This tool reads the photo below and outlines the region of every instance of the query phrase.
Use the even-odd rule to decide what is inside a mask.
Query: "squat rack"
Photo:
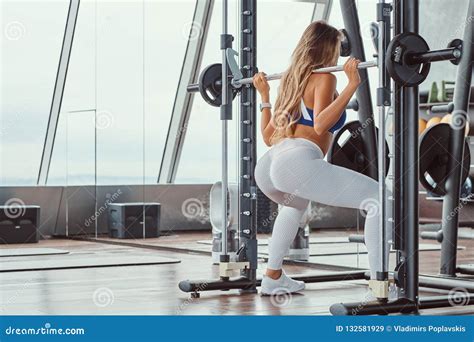
[[[473,285],[457,279],[438,279],[418,275],[418,149],[412,146],[418,146],[418,86],[395,85],[394,103],[395,117],[395,164],[394,219],[395,223],[393,246],[397,253],[397,267],[393,273],[399,289],[398,299],[394,301],[380,301],[369,303],[334,304],[331,308],[331,313],[348,315],[361,314],[381,314],[397,312],[417,312],[419,308],[445,307],[451,305],[449,296],[432,297],[420,300],[418,294],[419,285],[430,287],[433,283],[440,283],[435,288],[450,289],[461,286],[472,292]],[[240,219],[240,248],[238,252],[238,262],[232,264],[225,252],[221,259],[220,268],[221,277],[217,280],[183,281],[179,284],[180,289],[198,297],[200,291],[237,289],[254,292],[261,282],[256,277],[257,262],[256,217],[256,186],[253,176],[256,160],[256,92],[250,85],[244,85],[240,91],[241,122],[239,159],[240,163],[239,201]],[[380,0],[378,6],[379,36],[379,53],[383,55],[388,44],[390,11],[394,9],[395,33],[418,32],[418,0],[397,0],[391,6]],[[241,0],[241,33],[240,62],[244,76],[251,77],[256,71],[256,0]],[[340,0],[345,24],[351,43],[354,57],[364,60],[362,44],[356,6],[354,0]],[[364,121],[370,123],[363,132],[368,141],[376,141],[368,82],[363,82],[366,72],[361,71],[362,85],[357,93],[360,108],[359,115],[367,115]],[[223,142],[226,143],[226,120],[232,119],[230,80],[227,76],[228,65],[223,51],[222,89],[223,97],[220,116],[223,121]],[[305,282],[316,282],[366,279],[369,275],[364,271],[338,272],[313,276],[294,277]],[[378,106],[386,106],[390,101],[390,79],[383,67],[379,72]],[[458,79],[461,72],[472,66],[472,48],[463,54],[458,72]],[[228,49],[232,46],[233,37],[227,34],[226,21],[224,18],[221,50]],[[370,161],[377,160],[377,144],[365,143]],[[455,93],[455,108],[467,108],[465,96]],[[472,22],[467,20],[463,41],[472,41]],[[384,264],[377,279],[388,284],[388,275]],[[232,280],[228,277],[234,269],[241,269],[241,276]],[[227,187],[223,185],[224,215],[227,207]],[[227,15],[227,1],[224,0],[223,18]],[[460,175],[450,181],[460,186]],[[467,295],[467,304],[474,304],[473,296]],[[226,164],[226,144],[223,145],[223,160]],[[227,239],[224,235],[222,251],[226,251]],[[462,157],[462,153],[456,150],[453,158]],[[462,135],[453,135],[451,139],[463,139]],[[469,4],[469,13],[473,15],[473,5]],[[450,147],[456,148],[457,140]],[[382,123],[385,111],[381,111]],[[364,105],[371,110],[362,110]],[[223,176],[227,171],[223,165]],[[459,201],[456,195],[453,199]]]

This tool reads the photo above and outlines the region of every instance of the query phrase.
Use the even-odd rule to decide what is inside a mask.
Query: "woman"
[[[270,89],[264,73],[259,73],[254,76],[253,83],[261,97],[261,133],[266,144],[273,147],[257,162],[255,173],[257,185],[268,197],[282,206],[275,221],[270,245],[267,269],[262,281],[262,294],[269,295],[281,292],[296,292],[304,289],[304,283],[290,278],[282,271],[282,262],[297,232],[300,220],[308,206],[310,200],[328,205],[361,209],[367,212],[365,226],[365,243],[367,247],[372,280],[376,278],[376,271],[381,271],[381,244],[379,240],[378,207],[378,185],[375,180],[354,171],[327,163],[323,159],[329,148],[334,132],[345,123],[345,109],[360,83],[358,68],[359,61],[351,57],[344,65],[344,71],[348,79],[348,83],[342,92],[337,96],[335,76],[329,73],[312,73],[313,69],[336,65],[340,52],[341,32],[322,21],[310,24],[303,34],[292,56],[291,64],[282,77],[273,115],[271,109],[269,94]],[[388,253],[384,257],[388,262]]]

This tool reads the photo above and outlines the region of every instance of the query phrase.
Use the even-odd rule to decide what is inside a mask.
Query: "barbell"
[[[189,92],[199,92],[205,101],[209,104],[213,106],[219,107],[221,103],[222,66],[219,62],[208,66],[201,72],[198,83],[188,85],[187,90]],[[245,85],[249,85],[253,83],[253,77],[249,77],[236,80],[232,79],[231,82],[234,98],[240,87]],[[330,73],[343,71],[344,65],[338,65],[336,66],[326,67],[313,70],[313,73]],[[378,66],[377,65],[377,61],[360,62],[357,69],[364,69]],[[283,73],[268,74],[265,78],[269,81],[277,80],[282,78]]]
[[[395,36],[387,47],[385,62],[387,70],[393,80],[398,84],[402,86],[409,87],[417,85],[423,82],[428,75],[431,62],[444,61],[448,60],[455,64],[459,63],[462,53],[463,40],[455,39],[449,43],[447,49],[434,50],[430,50],[428,45],[424,39],[419,35],[411,32],[407,32]],[[222,87],[222,65],[219,63],[209,65],[204,69],[199,78],[199,82],[195,84],[190,84],[187,88],[187,92],[200,92],[204,100],[210,105],[218,107],[221,105]],[[237,78],[234,76],[230,76],[229,80],[234,98],[242,86],[253,84],[253,77],[243,78]],[[344,66],[342,65],[328,67],[315,69],[312,73],[330,73],[344,71]],[[357,69],[365,69],[379,66],[376,60],[374,61],[360,62]],[[276,73],[265,76],[268,81],[282,79],[283,73]]]

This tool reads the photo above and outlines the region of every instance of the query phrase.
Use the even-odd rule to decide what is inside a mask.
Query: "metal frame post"
[[[367,70],[360,70],[361,83],[357,90],[356,95],[359,106],[358,114],[360,122],[366,126],[361,133],[361,137],[364,143],[366,149],[365,154],[367,156],[369,168],[368,173],[372,179],[378,180],[377,143],[373,110],[368,74]],[[351,45],[351,55],[356,58],[362,61],[366,61],[363,43],[360,33],[360,26],[357,8],[355,0],[340,0],[340,5],[345,28]]]
[[[257,189],[254,174],[257,158],[256,144],[257,146],[256,114],[257,104],[255,87],[246,85],[241,88],[240,101],[240,137],[239,160],[240,164],[239,199],[239,209],[240,245],[242,250],[239,254],[239,261],[250,261],[250,268],[242,271],[242,275],[252,281],[251,291],[256,288],[257,252]],[[257,0],[241,0],[240,5],[240,63],[244,77],[252,77],[257,71]]]
[[[457,69],[456,84],[453,101],[454,107],[452,115],[451,134],[450,138],[448,170],[451,170],[446,181],[446,188],[447,192],[443,201],[442,223],[443,239],[441,245],[441,260],[440,273],[443,275],[452,276],[456,275],[458,229],[459,219],[459,210],[455,210],[459,205],[461,183],[462,165],[465,139],[464,134],[465,124],[468,124],[467,117],[467,111],[469,107],[469,99],[471,90],[473,55],[473,34],[474,26],[472,20],[474,13],[474,3],[470,1],[469,8],[465,25],[463,39],[462,57]]]

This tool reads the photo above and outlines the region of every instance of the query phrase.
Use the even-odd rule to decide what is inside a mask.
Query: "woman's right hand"
[[[357,87],[360,83],[361,81],[359,73],[358,66],[360,62],[360,60],[350,57],[345,63],[343,67],[343,69],[349,81],[349,84],[353,85]]]
[[[253,84],[256,89],[260,94],[262,98],[268,98],[269,96],[270,87],[266,78],[266,74],[263,72],[259,72],[253,76]]]

